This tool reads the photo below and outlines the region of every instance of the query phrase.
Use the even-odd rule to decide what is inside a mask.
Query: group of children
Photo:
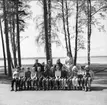
[[[72,69],[66,69],[65,65],[63,65],[60,61],[60,59],[58,59],[55,65],[52,66],[50,59],[47,64],[39,64],[37,59],[35,63],[32,68],[28,67],[27,68],[21,67],[23,68],[17,67],[15,71],[14,69],[13,76],[13,78],[11,83],[12,91],[15,90],[15,91],[22,90],[61,90],[70,89],[68,90],[75,89],[79,89],[87,91],[91,89],[91,83],[93,79],[94,75],[93,71],[90,70],[89,66],[87,66],[84,68],[79,67],[75,66],[72,67]]]

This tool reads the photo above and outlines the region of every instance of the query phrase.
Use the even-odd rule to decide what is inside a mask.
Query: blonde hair
[[[72,71],[78,71],[78,68],[75,66],[73,66]]]

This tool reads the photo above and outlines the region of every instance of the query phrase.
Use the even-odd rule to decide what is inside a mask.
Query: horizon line
[[[35,58],[43,59],[47,57],[45,57],[23,57],[20,59],[37,59]],[[107,57],[107,55],[103,55],[105,56],[89,56],[92,57]],[[58,58],[67,58],[65,57],[52,57],[53,59]],[[79,56],[76,58],[80,57],[78,58],[84,57],[88,57],[86,56]],[[0,60],[3,60],[5,58],[0,58]],[[14,59],[13,57],[12,59]],[[7,59],[7,58],[6,57],[6,59]]]

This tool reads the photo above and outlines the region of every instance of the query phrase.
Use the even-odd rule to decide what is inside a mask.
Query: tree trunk
[[[76,30],[75,43],[75,50],[74,61],[74,65],[76,65],[77,61],[77,49],[78,37],[78,0],[76,0],[76,28],[75,32]]]
[[[87,34],[88,34],[87,37],[88,43],[87,41],[88,45],[87,43],[88,50],[88,54],[87,56],[88,62],[89,67],[90,65],[90,50],[91,42],[90,44],[91,36],[91,0],[87,0],[87,9],[88,17],[88,21]]]
[[[13,19],[13,51],[14,63],[15,68],[17,65],[17,63],[16,53],[16,49],[15,36],[15,25],[14,16]]]
[[[17,38],[18,50],[18,62],[20,68],[21,66],[21,57],[20,44],[20,33],[19,26],[19,22],[18,9],[19,0],[16,0],[16,17],[17,29]]]
[[[6,61],[5,48],[3,35],[2,26],[1,20],[0,18],[0,23],[1,35],[2,45],[3,51],[4,63],[4,71],[5,75],[7,75],[6,62]]]
[[[50,58],[49,56],[49,52],[48,41],[49,43],[48,38],[48,20],[46,19],[48,19],[47,15],[48,17],[47,10],[47,0],[43,0],[43,4],[44,12],[44,21],[45,35],[45,41],[46,53],[46,57],[47,63]]]
[[[3,0],[3,5],[4,19],[4,23],[5,31],[6,43],[7,55],[8,69],[8,75],[11,76],[12,76],[11,64],[10,59],[11,61],[10,57],[9,50],[9,42],[8,29],[8,22],[7,17],[7,13],[6,9],[7,11],[6,7],[9,5],[6,5],[7,1],[8,0]]]
[[[14,68],[14,66],[11,54],[10,50],[9,49],[9,53],[10,59],[11,67]]]
[[[9,26],[10,37],[9,35],[10,39],[10,42],[12,43],[8,44],[12,46],[8,49],[12,48],[12,53],[13,51],[13,45],[14,47],[13,42],[13,27],[12,29],[13,25],[12,27],[13,19],[11,15],[9,18],[9,22],[10,28]],[[11,56],[11,51],[10,53],[10,57],[12,62],[11,63],[13,62]],[[10,8],[10,9],[12,13],[12,8]],[[12,68],[14,66],[13,64]]]
[[[65,24],[65,20],[64,7],[64,1],[63,0],[61,1],[62,5],[62,13],[63,25],[64,32],[65,38],[65,40],[66,50],[68,54],[68,45],[67,41],[68,43],[67,38],[67,34]]]
[[[48,36],[49,40],[48,38],[49,43],[48,41],[49,45],[48,43],[49,47],[49,56],[52,64],[52,51],[51,38],[51,0],[48,0]]]
[[[71,57],[73,57],[72,54],[71,47],[70,34],[69,29],[69,25],[68,12],[68,5],[67,0],[65,0],[66,5],[65,3],[66,7],[66,23],[67,27],[68,39],[68,44],[69,50]]]
[[[12,20],[13,18],[12,25],[12,29],[13,33],[12,31],[13,35],[12,33],[13,37],[13,52],[14,64],[15,69],[17,65],[16,50],[16,46],[15,35],[15,15],[13,13]],[[14,6],[14,2],[13,4],[12,11],[15,12]]]

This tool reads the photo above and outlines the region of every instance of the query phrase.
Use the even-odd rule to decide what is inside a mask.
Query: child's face
[[[35,70],[35,67],[33,67],[32,70]]]
[[[21,71],[24,71],[25,69],[23,67]]]
[[[51,63],[50,59],[48,62],[49,66]]]
[[[38,63],[38,59],[37,60],[36,58],[35,63]]]
[[[28,71],[30,71],[30,68],[28,68]]]
[[[46,65],[44,68],[45,72],[47,69]]]
[[[38,67],[37,70],[40,71],[41,71],[41,67]]]
[[[89,72],[89,68],[87,68],[89,67],[85,68],[86,72]]]
[[[57,63],[60,63],[60,59],[59,60],[58,58]]]

